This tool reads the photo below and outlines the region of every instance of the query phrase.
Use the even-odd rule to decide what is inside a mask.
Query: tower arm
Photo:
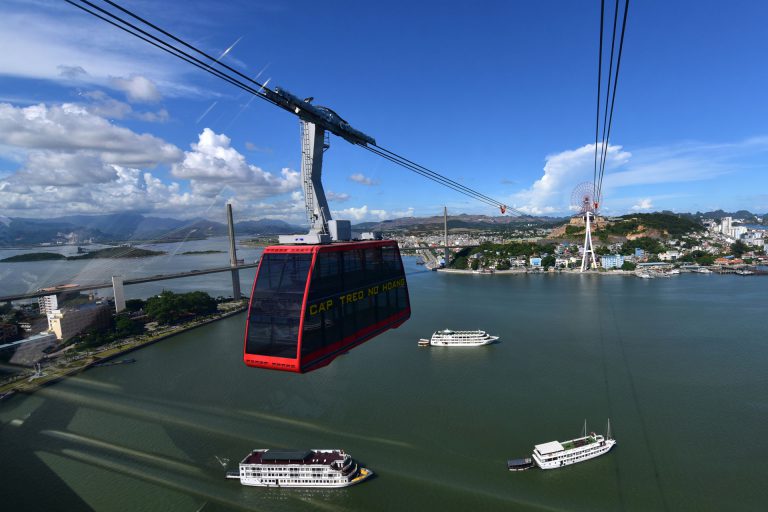
[[[368,144],[376,145],[375,139],[354,128],[350,124],[331,109],[324,107],[312,105],[308,100],[303,100],[278,86],[274,90],[266,89],[261,93],[268,99],[278,106],[296,115],[302,119],[345,139],[350,143],[364,146]]]

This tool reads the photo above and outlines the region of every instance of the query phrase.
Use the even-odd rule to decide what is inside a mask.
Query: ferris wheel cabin
[[[251,296],[246,327],[244,361],[249,366],[304,373],[329,364],[334,358],[389,329],[397,327],[410,318],[410,306],[406,281],[397,242],[390,240],[375,240],[322,245],[271,246],[266,248],[259,265]]]

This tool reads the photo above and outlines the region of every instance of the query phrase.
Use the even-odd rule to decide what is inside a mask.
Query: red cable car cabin
[[[389,329],[398,327],[410,317],[410,306],[406,280],[397,242],[390,240],[313,245],[267,246],[260,262],[251,294],[244,347],[244,361],[249,366],[304,373],[329,364],[335,357]]]

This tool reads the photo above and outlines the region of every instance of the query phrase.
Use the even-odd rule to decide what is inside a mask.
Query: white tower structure
[[[589,211],[584,212],[585,218],[585,230],[584,251],[582,260],[581,271],[582,272],[590,268],[590,260],[593,269],[597,267],[591,233],[591,220],[594,216],[593,212]]]
[[[123,276],[112,276],[113,291],[114,297],[115,308],[115,312],[118,313],[126,309],[126,306],[124,293]]]
[[[578,210],[580,215],[584,216],[585,224],[585,234],[581,268],[581,272],[593,268],[597,268],[597,266],[591,232],[593,223],[597,209],[597,204],[594,198],[594,184],[590,182],[579,184],[573,191],[571,200],[572,208]]]

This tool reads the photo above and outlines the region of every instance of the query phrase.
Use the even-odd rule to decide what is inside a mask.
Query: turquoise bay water
[[[408,510],[680,510],[763,510],[768,501],[765,427],[768,414],[767,278],[693,275],[651,280],[614,276],[544,275],[514,276],[443,275],[424,271],[407,259],[413,319],[311,374],[299,375],[247,368],[240,362],[244,314],[136,351],[137,364],[94,369],[28,397],[16,397],[0,405],[0,494],[10,510]],[[222,477],[250,450],[257,447],[344,448],[377,474],[373,480],[348,489],[311,491],[249,488]],[[529,455],[534,444],[577,436],[586,417],[590,430],[603,432],[609,416],[618,445],[609,455],[560,470],[509,473],[505,459]],[[468,349],[417,348],[417,340],[440,328],[483,329],[502,337],[498,344]],[[214,287],[226,289],[229,276],[222,274]]]

